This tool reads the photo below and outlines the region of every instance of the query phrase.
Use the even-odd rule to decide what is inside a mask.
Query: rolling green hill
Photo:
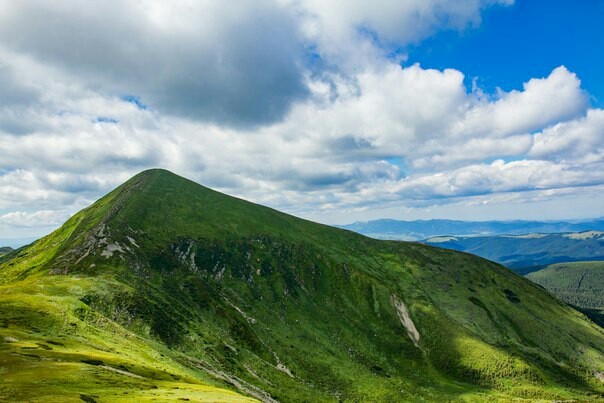
[[[551,265],[541,270],[527,274],[527,278],[542,286],[562,300],[578,307],[594,320],[604,326],[604,262],[599,261],[595,262],[574,262],[557,264]]]
[[[0,258],[0,400],[91,401],[188,399],[214,401],[244,400],[249,397],[267,401],[378,401],[431,400],[590,399],[604,398],[604,331],[533,283],[500,266],[471,255],[415,244],[375,240],[347,231],[310,222],[218,193],[161,169],[141,173],[68,221],[60,229],[27,247]]]
[[[540,269],[547,265],[556,263],[578,261],[604,260],[604,231],[588,231],[572,233],[509,235],[478,237],[459,237],[447,236],[429,238],[425,242],[432,245],[474,254],[492,260],[523,274]]]

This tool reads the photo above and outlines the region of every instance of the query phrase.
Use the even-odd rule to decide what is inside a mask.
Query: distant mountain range
[[[520,220],[512,221],[465,221],[440,219],[430,220],[400,221],[401,220],[383,219],[338,226],[342,228],[351,230],[373,238],[412,241],[422,240],[439,235],[462,236],[518,235],[532,233],[552,233],[581,232],[591,230],[604,231],[604,218],[576,221],[524,221]]]
[[[428,238],[425,243],[449,249],[461,251],[477,255],[502,264],[522,274],[537,270],[546,265],[563,262],[598,260],[604,260],[604,231],[590,231],[567,233],[545,234],[536,233],[521,235],[477,236],[471,237],[439,236]]]
[[[2,245],[2,247],[9,247],[13,250],[29,244],[37,240],[39,238],[37,237],[26,237],[24,238],[0,238],[0,245]]]

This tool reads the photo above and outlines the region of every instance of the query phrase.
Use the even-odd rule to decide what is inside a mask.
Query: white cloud
[[[439,29],[461,29],[480,20],[480,10],[494,4],[506,4],[510,1],[478,0],[461,0],[454,2],[439,0],[385,1],[379,6],[360,1],[270,0],[221,2],[217,1],[194,2],[185,0],[166,3],[143,0],[126,2],[114,0],[80,2],[76,0],[58,2],[23,0],[16,2],[5,2],[0,9],[0,48],[12,52],[29,55],[40,62],[64,70],[72,80],[81,80],[87,87],[99,89],[106,95],[138,95],[146,103],[163,113],[238,127],[266,124],[281,120],[294,102],[307,98],[308,92],[304,82],[309,70],[316,70],[308,60],[309,49],[314,49],[328,68],[352,74],[365,66],[373,66],[388,50],[387,42],[399,46],[422,38]],[[370,32],[380,37],[379,44],[362,32]],[[27,95],[21,92],[12,94],[14,98]]]
[[[303,43],[297,34],[296,23],[291,12],[269,0],[251,2],[239,1],[228,6],[220,2],[198,2],[180,1],[167,4],[145,1],[102,1],[81,3],[73,0],[58,2],[26,0],[5,4],[0,10],[0,46],[11,51],[30,55],[37,60],[64,70],[74,79],[83,81],[91,88],[101,88],[105,95],[138,95],[145,102],[165,113],[234,125],[267,123],[281,118],[293,101],[305,96],[302,67]]]
[[[480,13],[484,8],[494,5],[510,5],[514,0],[460,0],[452,2],[445,0],[385,0],[377,4],[360,0],[337,0],[333,1],[311,0],[280,0],[286,4],[294,4],[303,18],[302,31],[309,40],[316,44],[319,53],[333,63],[344,69],[356,69],[367,64],[372,65],[377,54],[390,52],[390,48],[418,41],[437,31],[445,29],[456,29],[461,30],[471,25],[477,25],[480,21]],[[373,43],[377,41],[382,49],[376,48]]]
[[[483,123],[487,128],[497,126],[497,116],[493,111],[507,99],[507,93],[490,102],[463,87],[463,74],[455,70],[426,70],[417,65],[404,68],[391,64],[377,70],[366,70],[351,81],[334,75],[335,89],[322,81],[313,82],[314,94],[307,102],[297,104],[283,122],[259,128],[240,130],[164,116],[154,111],[140,109],[118,98],[109,97],[70,85],[67,98],[61,81],[54,83],[37,114],[37,126],[32,134],[0,135],[0,157],[12,174],[2,176],[0,208],[16,208],[25,201],[33,209],[52,204],[66,206],[73,213],[83,200],[92,200],[142,169],[155,166],[165,167],[231,193],[298,213],[322,209],[326,211],[404,201],[408,205],[441,203],[441,199],[502,192],[517,192],[535,189],[571,187],[597,183],[601,179],[581,166],[534,160],[518,162],[482,164],[485,159],[536,154],[542,137],[561,130],[555,128],[596,122],[601,111],[589,111],[587,117],[554,126],[537,135],[495,132],[471,127],[462,134],[453,130],[466,124],[468,115],[484,114]],[[540,89],[550,90],[550,85],[527,86],[524,90],[513,92],[515,99],[522,99],[530,88],[530,96],[539,98]],[[96,116],[114,117],[117,123],[95,121]],[[584,93],[579,88],[566,94],[571,105],[575,95]],[[565,120],[568,109],[561,109],[560,116],[548,119]],[[563,75],[574,85],[575,76],[568,72]],[[539,126],[542,116],[536,114],[534,126]],[[562,95],[553,102],[566,102]],[[396,157],[402,164],[388,162]]]
[[[555,68],[547,78],[529,80],[521,91],[502,92],[494,99],[485,98],[479,91],[468,92],[463,83],[464,76],[460,71],[449,69],[442,71],[422,68],[418,65],[402,68],[391,62],[378,69],[367,70],[356,76],[355,81],[339,83],[333,93],[320,92],[323,87],[315,85],[319,89],[318,96],[335,98],[335,102],[304,103],[294,108],[288,120],[279,126],[284,133],[299,133],[297,137],[306,141],[310,138],[322,146],[308,152],[333,154],[346,148],[347,154],[358,159],[399,157],[404,158],[409,168],[426,169],[441,169],[494,158],[523,156],[531,149],[533,139],[529,132],[584,114],[587,109],[587,98],[576,76],[563,67]]]
[[[69,216],[69,215],[64,212],[53,210],[40,210],[42,211],[28,212],[18,211],[0,215],[0,225],[5,224],[17,227],[54,227],[63,223]]]
[[[510,134],[527,133],[560,121],[575,117],[583,112],[588,104],[588,96],[580,87],[580,80],[564,66],[559,66],[547,78],[533,78],[524,84],[523,91],[514,90],[508,93],[501,93],[498,100],[494,102],[486,100],[470,109],[454,131],[460,134],[468,133],[502,137]]]
[[[438,197],[456,197],[482,194],[576,187],[600,184],[604,183],[604,170],[586,170],[582,167],[539,160],[526,160],[514,161],[506,163],[502,160],[497,160],[489,164],[470,165],[454,170],[413,177],[401,181],[393,187],[393,191],[405,197],[427,200]]]
[[[229,7],[213,2],[112,2],[83,6],[76,2],[52,3],[28,0],[0,7],[0,34],[11,32],[0,44],[0,159],[0,239],[20,223],[43,229],[86,205],[144,168],[161,166],[215,188],[288,211],[328,221],[348,213],[352,221],[377,209],[414,209],[465,203],[517,203],[552,192],[568,196],[604,185],[604,110],[588,108],[588,97],[576,75],[561,65],[544,78],[528,78],[523,88],[487,96],[478,89],[466,89],[462,71],[425,69],[418,64],[401,68],[397,61],[385,57],[390,45],[418,41],[439,29],[463,29],[479,22],[481,10],[497,1],[387,1],[381,8],[358,1],[342,3],[278,0],[279,8],[267,0],[255,5],[245,2]],[[319,52],[320,61],[307,63],[308,52]],[[144,109],[123,95],[141,96]]]
[[[550,160],[563,162],[568,161],[573,161],[577,163],[591,164],[604,161],[604,110],[600,109],[593,109],[588,111],[586,116],[571,121],[563,122],[547,128],[535,135],[534,145],[530,151],[529,156],[536,158],[546,158]]]

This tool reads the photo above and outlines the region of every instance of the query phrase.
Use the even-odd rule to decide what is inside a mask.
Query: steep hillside
[[[423,245],[373,240],[350,232],[306,221],[212,191],[161,169],[141,173],[70,220],[56,232],[0,260],[0,359],[3,375],[0,398],[19,400],[91,400],[173,398],[228,400],[250,396],[266,401],[333,401],[468,400],[528,398],[588,400],[604,396],[604,331],[531,282],[496,264],[468,255]]]
[[[542,268],[546,265],[562,262],[604,260],[604,232],[598,231],[587,231],[576,233],[511,235],[480,237],[459,237],[445,236],[429,238],[425,242],[429,244],[445,248],[471,253],[502,264],[524,274]]]
[[[562,300],[579,307],[583,311],[595,321],[604,326],[604,262],[599,261],[595,262],[582,262],[564,263],[551,265],[541,270],[527,274],[527,278],[542,286]]]

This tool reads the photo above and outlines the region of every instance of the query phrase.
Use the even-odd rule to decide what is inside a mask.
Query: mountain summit
[[[470,400],[526,398],[533,399],[593,399],[604,394],[604,331],[536,285],[498,265],[475,256],[413,243],[374,240],[351,232],[306,221],[211,190],[164,170],[144,171],[68,220],[61,228],[29,246],[0,257],[0,358],[4,381],[0,389],[0,399],[43,400],[78,398],[87,401],[124,398],[138,400],[189,398],[195,400],[331,401]]]

